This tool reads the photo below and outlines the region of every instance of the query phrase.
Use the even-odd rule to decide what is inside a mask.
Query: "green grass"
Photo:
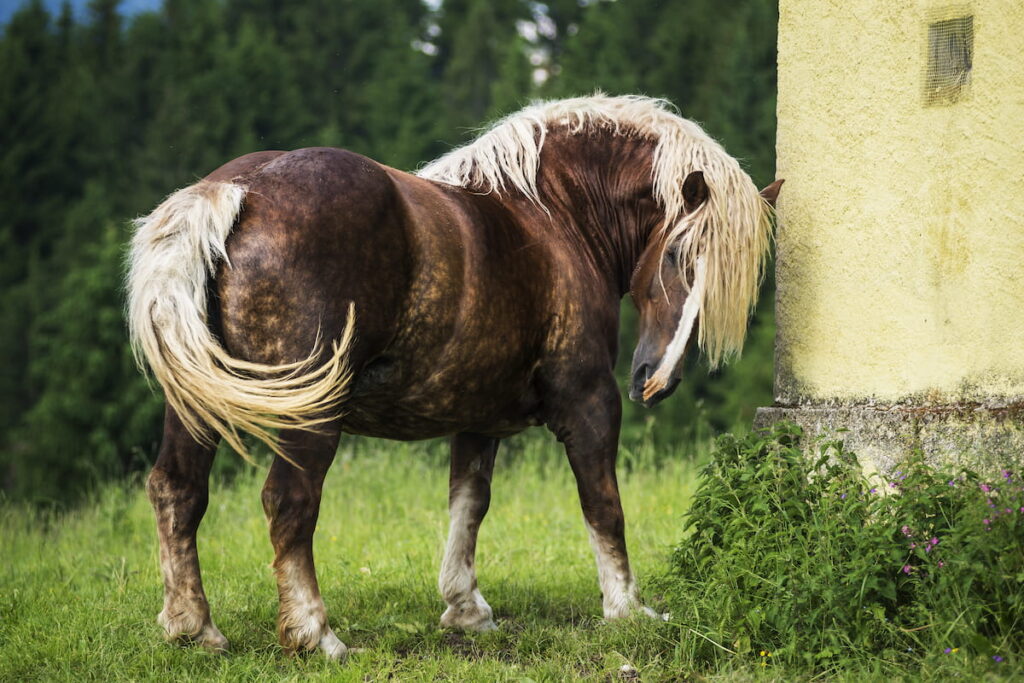
[[[259,497],[263,472],[250,467],[231,479],[220,474],[198,542],[214,619],[233,645],[225,657],[165,644],[155,620],[162,594],[153,517],[140,482],[105,487],[87,504],[61,516],[0,504],[0,680],[252,680],[256,679],[557,681],[566,680],[1021,680],[1024,670],[1016,635],[1024,573],[1019,573],[1021,521],[1008,511],[989,532],[974,514],[990,515],[969,477],[950,487],[944,474],[917,469],[899,482],[900,496],[868,496],[867,485],[836,463],[824,478],[809,477],[803,455],[776,437],[720,442],[708,470],[709,443],[690,449],[655,448],[650,440],[621,452],[619,471],[632,561],[646,603],[672,614],[668,623],[641,618],[603,624],[594,563],[581,519],[574,482],[560,447],[548,438],[513,439],[498,457],[490,512],[482,528],[478,551],[479,582],[498,619],[499,630],[478,636],[440,630],[436,624],[444,606],[434,587],[447,527],[445,446],[348,441],[328,478],[315,544],[321,587],[334,629],[348,646],[363,649],[340,664],[317,655],[289,657],[275,643],[276,592],[270,565],[272,557]],[[942,538],[935,554],[908,551],[905,524],[917,536]],[[990,495],[1002,502],[1024,491],[1014,477]],[[693,503],[693,535],[684,541],[684,518]],[[947,563],[940,573],[932,566],[938,556]]]
[[[439,630],[437,621],[444,606],[436,590],[436,579],[447,526],[447,473],[437,449],[377,442],[376,451],[351,458],[342,452],[327,479],[315,546],[320,582],[333,628],[348,646],[366,649],[339,665],[318,657],[286,657],[275,642],[276,592],[270,567],[272,556],[259,498],[263,472],[251,469],[228,483],[215,482],[199,541],[205,584],[216,623],[233,644],[231,653],[223,657],[164,644],[155,621],[162,595],[153,515],[140,483],[103,489],[92,503],[61,517],[43,517],[9,506],[0,510],[4,562],[0,575],[0,680],[237,679],[319,677],[335,680],[397,679],[522,680],[606,679],[627,663],[653,678],[684,673],[673,657],[673,627],[643,620],[603,625],[595,569],[569,468],[556,443],[536,439],[500,453],[494,479],[492,507],[480,534],[477,564],[481,588],[495,610],[499,631],[473,636]],[[633,566],[641,580],[662,568],[695,484],[696,466],[682,454],[660,466],[627,467],[643,458],[625,454],[621,481]]]

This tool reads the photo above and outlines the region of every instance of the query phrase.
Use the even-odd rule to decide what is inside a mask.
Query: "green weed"
[[[919,456],[902,465],[885,480],[875,484],[863,477],[856,457],[835,441],[820,443],[817,459],[807,459],[799,449],[800,430],[781,423],[766,433],[720,438],[712,461],[704,469],[685,524],[686,538],[672,553],[669,572],[658,582],[679,628],[681,656],[714,671],[723,661],[738,658],[783,671],[838,675],[855,669],[891,677],[926,666],[937,672],[989,671],[995,674],[1023,671],[1020,632],[1024,624],[1024,489],[1019,478],[1006,469],[993,483],[968,470],[954,474],[929,467]]]

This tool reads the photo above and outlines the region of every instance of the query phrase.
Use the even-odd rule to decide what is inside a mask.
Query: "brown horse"
[[[641,337],[634,356],[630,398],[652,405],[670,394],[678,383],[682,356],[694,338],[714,365],[740,351],[770,236],[770,209],[781,180],[759,193],[737,162],[699,128],[656,99],[597,96],[536,104],[495,124],[478,138],[411,175],[345,150],[321,148],[247,154],[176,193],[137,223],[130,260],[128,315],[134,348],[164,389],[168,404],[162,445],[147,487],[157,518],[166,601],[158,619],[169,638],[191,640],[218,651],[228,643],[212,621],[200,576],[195,534],[208,502],[208,473],[220,438],[243,454],[242,431],[266,441],[276,453],[262,496],[273,545],[280,602],[278,635],[286,650],[319,649],[334,658],[347,650],[330,629],[314,570],[312,545],[323,481],[343,432],[404,440],[451,435],[450,532],[440,572],[444,627],[493,629],[492,611],[478,589],[474,565],[476,535],[489,503],[491,475],[499,439],[543,423],[565,444],[597,562],[605,618],[615,619],[643,610],[627,557],[615,465],[622,406],[614,377],[620,299],[630,290],[639,310]]]

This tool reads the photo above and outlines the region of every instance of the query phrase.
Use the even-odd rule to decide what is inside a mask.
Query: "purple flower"
[[[998,655],[993,655],[992,658],[994,661],[998,663],[1003,661],[1003,657]]]
[[[948,486],[952,487],[955,486],[954,480],[950,480],[948,483]]]
[[[1010,479],[1012,475],[1010,471],[1008,470],[1002,470],[1002,475],[1005,479],[1009,480]]]
[[[845,500],[846,496],[846,493],[844,493],[839,497],[843,500]]]
[[[989,525],[991,524],[991,520],[987,519],[983,519],[983,524],[985,525]]]
[[[932,546],[936,546],[939,544],[939,540],[937,537],[933,537],[930,541],[930,542]]]
[[[937,564],[938,567],[941,568],[945,566],[945,564],[943,561],[939,561]]]
[[[950,654],[952,652],[952,648],[948,647],[944,649],[944,653],[946,654]]]
[[[877,489],[875,488],[871,488],[869,491],[869,493],[873,494],[877,492]]]
[[[987,493],[991,491],[991,487],[987,484],[983,483],[979,485],[982,491]]]
[[[908,525],[903,525],[901,528],[901,532],[902,532],[904,536],[909,537],[913,534],[912,533]]]
[[[910,565],[904,565],[902,569],[903,573],[910,575],[912,568]]]

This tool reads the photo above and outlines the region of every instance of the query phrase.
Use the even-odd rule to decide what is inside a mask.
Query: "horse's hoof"
[[[230,645],[228,640],[219,630],[216,626],[210,623],[203,630],[199,635],[192,639],[196,644],[213,653],[218,654],[225,654],[230,650]]]
[[[319,634],[315,631],[305,631],[299,628],[290,628],[280,633],[280,642],[287,653],[293,655],[318,651],[331,660],[340,661],[345,659],[349,651],[345,645],[328,626],[324,626],[319,630]]]
[[[651,608],[641,604],[636,604],[631,606],[618,608],[613,610],[606,608],[604,616],[606,621],[620,620],[629,618],[635,615],[660,621],[668,621],[668,615],[659,613]]]
[[[317,647],[328,659],[335,661],[342,661],[347,657],[349,650],[341,640],[334,634],[332,630],[327,629],[326,633],[321,638]]]
[[[157,622],[163,627],[165,634],[165,639],[169,642],[184,646],[197,645],[211,652],[222,654],[227,652],[230,648],[229,641],[209,619],[193,614],[179,614],[172,617],[164,610],[158,616]]]
[[[653,609],[645,605],[641,605],[637,611],[638,615],[639,614],[658,621],[667,621],[664,615],[657,612]]]
[[[443,628],[450,628],[473,632],[484,632],[498,629],[493,620],[493,614],[491,608],[486,605],[482,606],[472,605],[465,608],[448,607],[441,617],[439,625]]]

